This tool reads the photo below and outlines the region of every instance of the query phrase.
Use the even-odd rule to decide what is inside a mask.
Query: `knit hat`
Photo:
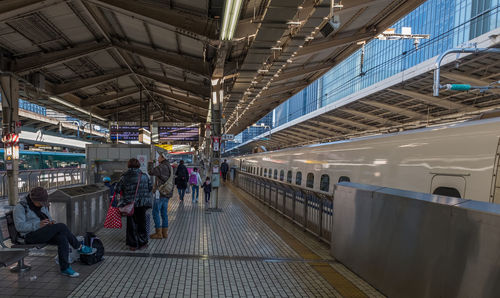
[[[44,206],[48,205],[48,194],[46,190],[42,187],[36,187],[32,189],[30,193],[30,199],[33,201],[39,202],[43,204]]]

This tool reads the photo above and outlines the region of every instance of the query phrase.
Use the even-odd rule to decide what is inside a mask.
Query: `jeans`
[[[179,199],[182,200],[184,199],[185,191],[186,193],[186,188],[177,188],[179,196]]]
[[[208,202],[210,200],[210,196],[211,192],[205,192],[205,202]]]
[[[47,225],[35,231],[29,233],[25,236],[25,240],[27,244],[47,243],[53,245],[58,245],[58,255],[59,263],[61,271],[66,270],[69,266],[69,244],[75,249],[79,249],[81,244],[67,227],[64,223],[55,223],[57,224]]]
[[[160,196],[160,198],[155,200],[153,208],[153,219],[155,224],[155,228],[159,229],[160,228],[168,228],[168,206],[169,198]],[[160,221],[160,214],[161,216],[161,224]]]
[[[129,247],[139,248],[147,244],[149,236],[147,232],[146,225],[146,207],[135,207],[133,216],[127,216],[126,242]]]
[[[224,172],[220,172],[222,173],[223,181],[226,181],[227,177],[227,171],[222,171]]]
[[[199,186],[197,185],[192,185],[192,201],[194,202],[195,200],[198,201],[199,193]],[[196,191],[196,196],[195,194]]]

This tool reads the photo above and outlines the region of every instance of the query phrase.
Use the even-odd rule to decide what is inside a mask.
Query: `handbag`
[[[135,199],[137,195],[139,185],[142,177],[142,173],[140,173],[137,184],[135,193],[134,198],[131,203],[124,205],[126,206],[119,207],[119,210],[122,216],[132,216],[134,213]]]
[[[115,201],[116,192],[115,192],[109,206],[106,216],[104,224],[104,228],[113,229],[121,229],[122,227],[121,214],[119,208],[115,207],[112,206],[114,199]]]

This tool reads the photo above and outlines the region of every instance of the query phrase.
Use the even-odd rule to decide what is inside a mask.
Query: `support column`
[[[14,134],[19,135],[20,131],[19,116],[19,84],[17,79],[8,75],[0,75],[0,92],[2,104],[2,135],[6,136],[10,134]],[[13,149],[18,145],[10,146],[10,158],[5,158],[5,162],[7,173],[7,191],[9,203],[10,206],[14,206],[18,201],[18,180],[19,172],[18,155],[14,154]],[[9,152],[7,144],[3,152]]]
[[[219,210],[218,197],[218,190],[221,182],[220,179],[220,168],[221,162],[220,163],[221,149],[222,123],[222,116],[223,88],[223,78],[213,79],[212,81],[212,93],[211,104],[211,138],[212,142],[211,151],[211,165],[210,169],[212,178],[213,188],[212,205],[215,210]],[[214,173],[214,168],[218,168],[219,172]]]

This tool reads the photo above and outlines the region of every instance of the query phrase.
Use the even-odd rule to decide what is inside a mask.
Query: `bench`
[[[11,272],[24,272],[28,271],[32,268],[24,263],[24,259],[28,254],[30,249],[40,249],[46,246],[46,243],[36,244],[25,244],[23,239],[18,232],[15,227],[13,215],[13,211],[10,211],[5,214],[9,236],[12,244],[10,248],[4,248],[0,249],[0,265],[6,267],[16,262],[17,262],[17,266],[11,268]]]

